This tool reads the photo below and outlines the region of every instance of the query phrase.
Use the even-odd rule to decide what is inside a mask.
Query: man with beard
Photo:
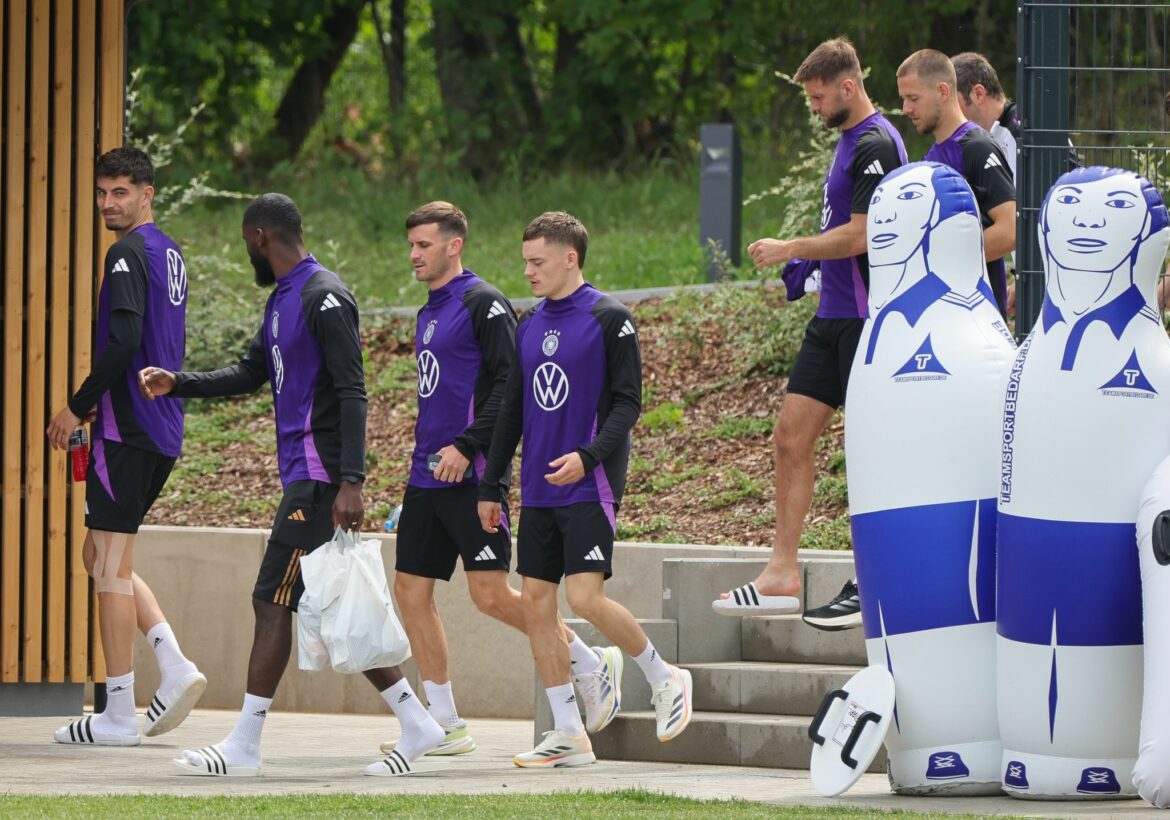
[[[260,738],[263,725],[291,652],[291,612],[296,611],[304,588],[299,559],[329,540],[336,526],[359,530],[364,514],[366,397],[356,302],[337,275],[323,267],[304,247],[300,210],[287,195],[268,193],[253,201],[244,212],[243,234],[258,286],[276,286],[267,303],[264,322],[243,358],[237,364],[212,372],[171,372],[150,366],[140,371],[140,389],[149,399],[161,396],[218,397],[252,392],[270,382],[277,430],[278,464],[284,490],[253,593],[255,629],[243,706],[239,720],[225,741],[185,753],[174,762],[190,774],[209,776],[256,776],[261,768]],[[381,777],[412,773],[411,761],[443,742],[445,732],[420,703],[398,667],[364,671],[401,722],[402,735],[395,749],[383,760],[369,766],[365,773]]]
[[[955,68],[947,54],[931,49],[923,49],[907,57],[897,71],[897,83],[903,102],[903,110],[920,134],[931,134],[936,141],[923,159],[948,165],[963,175],[971,187],[982,215],[984,231],[984,249],[989,280],[1001,314],[1007,315],[1007,287],[1004,257],[1014,251],[1016,238],[1016,215],[1015,184],[1010,164],[999,147],[987,131],[965,118],[961,109]]]
[[[811,107],[827,127],[843,131],[825,182],[820,235],[788,239],[763,238],[747,248],[758,268],[786,265],[784,275],[791,299],[803,295],[808,274],[818,266],[821,272],[820,301],[797,356],[774,430],[776,529],[770,561],[755,581],[724,594],[712,604],[717,613],[731,615],[764,615],[792,613],[800,608],[801,579],[797,559],[797,549],[813,492],[815,443],[836,409],[843,406],[852,361],[867,313],[868,266],[866,252],[866,215],[876,186],[887,173],[906,162],[906,151],[897,130],[875,109],[864,88],[859,58],[849,40],[840,37],[820,44],[802,63],[793,79],[803,85]]]
[[[66,406],[55,415],[46,432],[53,449],[68,449],[72,431],[92,417],[92,456],[86,478],[86,536],[82,556],[99,598],[98,624],[107,672],[107,705],[103,712],[77,720],[56,730],[54,739],[59,743],[128,746],[141,743],[134,695],[133,650],[136,626],[146,635],[159,663],[161,682],[146,715],[145,736],[167,733],[183,721],[208,684],[206,678],[184,654],[151,589],[132,569],[136,534],[146,514],[159,495],[181,450],[184,429],[183,404],[175,399],[149,404],[138,395],[137,371],[150,360],[178,369],[184,356],[187,277],[181,250],[152,220],[154,168],[144,151],[124,146],[101,155],[96,165],[96,201],[106,226],[118,239],[106,253],[98,306],[94,363],[91,372]]]

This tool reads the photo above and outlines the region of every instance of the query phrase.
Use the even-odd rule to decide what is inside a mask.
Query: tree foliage
[[[737,122],[746,136],[767,135],[772,148],[783,150],[786,129],[806,127],[801,95],[776,77],[777,70],[791,72],[818,41],[842,34],[849,35],[872,70],[870,93],[889,106],[897,102],[893,71],[910,50],[930,46],[949,52],[980,49],[998,66],[1009,89],[1013,83],[1015,4],[1000,0],[813,0],[433,0],[140,0],[128,13],[129,63],[143,68],[140,119],[147,131],[174,128],[196,100],[208,105],[199,131],[187,139],[209,155],[255,162],[262,168],[331,146],[360,161],[402,168],[459,165],[482,177],[506,167],[558,164],[571,166],[620,165],[646,157],[675,157],[690,153],[701,122]]]

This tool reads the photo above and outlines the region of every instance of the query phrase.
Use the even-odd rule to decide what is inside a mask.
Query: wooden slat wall
[[[43,431],[51,414],[61,408],[90,368],[94,304],[101,258],[114,237],[95,225],[93,166],[97,154],[123,143],[123,0],[6,0],[0,12],[0,259],[0,325],[3,410],[0,420],[0,486],[0,682],[80,682],[105,676],[92,625],[94,602],[82,559],[84,486],[68,480],[67,454],[49,451]]]

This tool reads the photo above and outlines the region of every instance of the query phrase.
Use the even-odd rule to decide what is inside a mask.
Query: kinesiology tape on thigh
[[[122,562],[126,547],[131,537],[127,534],[93,531],[93,538],[95,549],[95,556],[92,573],[96,591],[133,596],[133,584],[131,579],[119,577],[118,573]]]

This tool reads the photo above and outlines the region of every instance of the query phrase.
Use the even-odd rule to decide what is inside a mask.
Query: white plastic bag
[[[409,641],[394,612],[386,580],[379,544],[375,539],[358,542],[339,527],[332,540],[301,559],[300,564],[305,590],[298,608],[298,665],[300,669],[315,670],[331,666],[336,672],[350,673],[398,665],[410,657]]]

